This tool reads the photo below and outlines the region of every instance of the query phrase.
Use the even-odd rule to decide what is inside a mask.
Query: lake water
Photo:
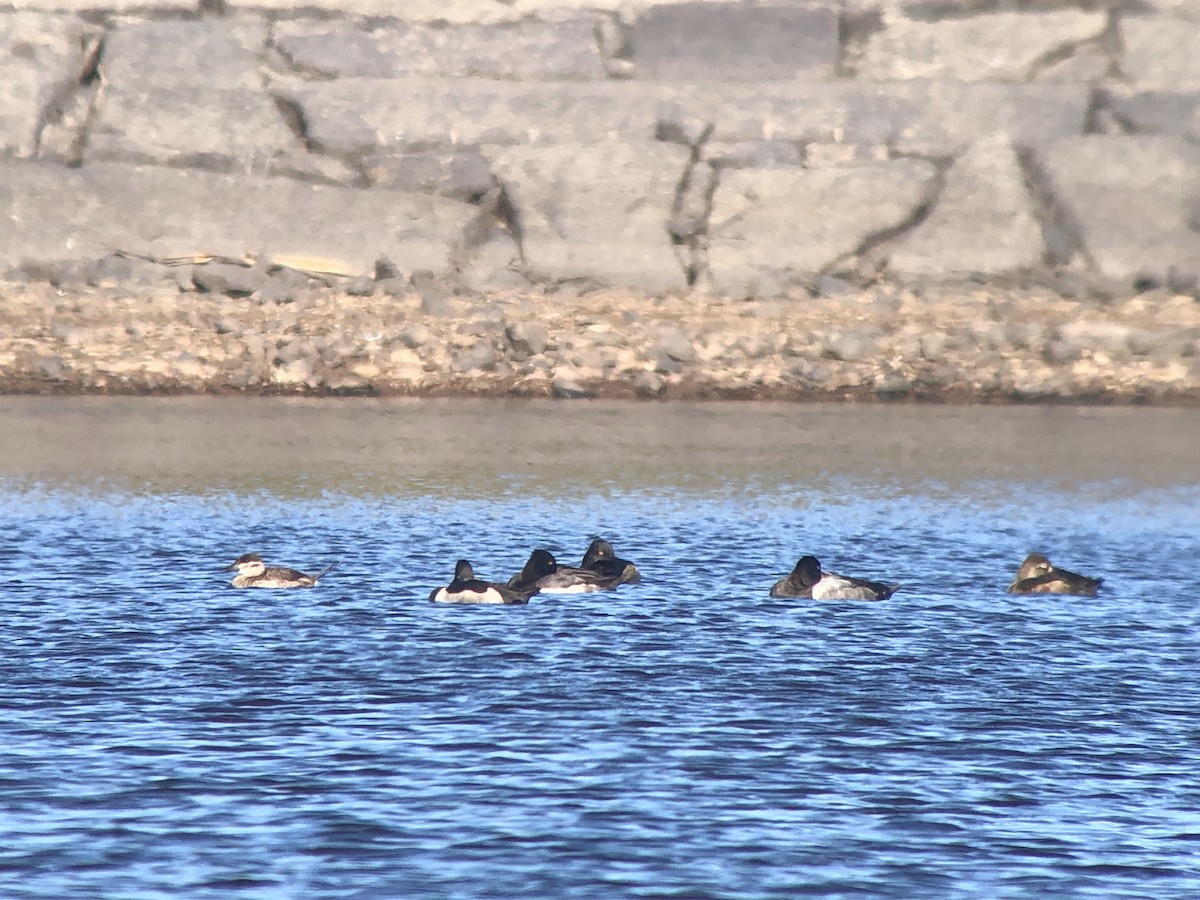
[[[0,594],[4,609],[0,686],[0,896],[53,898],[760,897],[1200,897],[1200,595],[1200,414],[1197,410],[172,399],[0,398]],[[463,555],[487,578],[507,579],[539,545],[574,564],[597,535],[640,566],[645,582],[600,595],[534,598],[527,607],[440,607],[426,602]],[[835,571],[904,583],[892,600],[875,604],[771,600],[766,591],[807,552]],[[1013,597],[1004,590],[1029,550],[1106,581],[1099,598]],[[235,591],[220,568],[247,550],[308,571],[340,563],[314,590]]]

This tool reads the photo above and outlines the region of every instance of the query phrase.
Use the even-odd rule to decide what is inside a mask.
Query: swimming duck
[[[558,565],[552,554],[543,549],[535,549],[523,569],[508,582],[508,588],[519,590],[533,590],[545,593],[583,593],[616,588],[620,577],[609,576],[593,570]]]
[[[504,585],[476,579],[471,565],[465,558],[457,561],[453,580],[447,586],[433,590],[429,597],[429,602],[475,604],[526,604],[530,596],[538,592],[536,588],[528,591],[514,590]]]
[[[223,571],[237,571],[237,575],[231,581],[232,586],[239,588],[259,587],[268,588],[315,587],[320,579],[338,564],[330,564],[314,576],[286,567],[266,566],[261,556],[255,553],[247,553],[239,557]]]
[[[814,556],[802,556],[788,577],[777,582],[770,590],[770,597],[810,598],[817,600],[855,600],[878,601],[885,600],[902,586],[898,584],[888,584],[850,577],[822,571],[819,561]]]
[[[633,563],[615,556],[615,551],[611,543],[602,539],[597,539],[592,541],[581,562],[581,568],[590,569],[606,576],[619,578],[617,584],[626,583],[632,584],[640,582],[640,573]]]
[[[1010,594],[1029,594],[1050,593],[1086,596],[1095,596],[1103,578],[1093,578],[1055,567],[1044,555],[1034,553],[1027,556],[1019,568],[1016,577],[1007,589]]]

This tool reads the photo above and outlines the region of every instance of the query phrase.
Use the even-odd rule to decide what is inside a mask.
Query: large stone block
[[[1121,61],[1122,72],[1133,85],[1142,88],[1160,88],[1175,91],[1200,88],[1200,59],[1195,50],[1200,41],[1200,22],[1170,17],[1139,18],[1128,16],[1122,19],[1120,26],[1124,49]]]
[[[885,146],[901,153],[932,156],[953,156],[978,139],[1001,133],[1023,143],[1037,143],[1082,133],[1090,95],[1086,85],[1010,84],[933,79],[916,79],[899,82],[859,80],[822,83],[810,82],[673,86],[660,105],[660,125],[666,130],[696,130],[690,123],[697,120],[716,124],[711,140],[715,144],[764,141],[801,141],[826,145],[840,143],[858,147]]]
[[[494,172],[506,186],[520,217],[527,264],[538,274],[558,280],[586,278],[601,284],[627,286],[655,292],[684,286],[683,270],[675,255],[667,227],[678,181],[688,161],[688,152],[674,145],[645,141],[539,147],[485,148]]]
[[[326,260],[347,271],[370,273],[378,256],[385,256],[403,271],[445,268],[475,210],[466,204],[420,194],[308,185],[287,179],[231,176],[193,170],[97,164],[73,170],[39,163],[0,162],[0,266],[11,267],[27,259],[53,260],[101,257],[115,250],[160,259],[208,254],[238,258]]]
[[[33,154],[45,112],[55,99],[67,97],[73,88],[83,62],[82,36],[84,32],[83,23],[75,17],[22,12],[0,14],[0,155],[29,156]]]
[[[1165,281],[1172,275],[1186,277],[1200,275],[1200,236],[1195,229],[1195,213],[1200,183],[1200,150],[1194,144],[1175,136],[1119,136],[1091,136],[1059,141],[1045,149],[1042,164],[1056,198],[1069,211],[1080,229],[1086,250],[1102,275],[1115,279],[1130,279],[1148,275]]]
[[[875,238],[905,224],[928,198],[938,173],[932,165],[916,160],[899,160],[852,168],[739,170],[724,173],[714,197],[708,259],[714,288],[735,296],[763,292],[766,285],[785,281],[788,275],[811,275],[858,251]]]
[[[1104,93],[1103,107],[1114,117],[1121,128],[1137,134],[1170,134],[1183,136],[1195,140],[1200,139],[1200,89],[1187,92],[1165,91],[1130,91],[1111,90]]]
[[[518,21],[526,15],[528,11],[516,9],[512,3],[481,2],[476,0],[381,0],[230,0],[229,7],[283,14],[280,18],[317,14],[323,17],[396,19],[412,23],[487,24]],[[69,2],[86,2],[86,0],[69,0]]]
[[[897,16],[888,16],[883,29],[869,39],[857,64],[858,76],[881,79],[951,78],[969,81],[982,80],[1023,81],[1033,74],[1037,65],[1056,50],[1098,38],[1107,25],[1105,14],[1062,10],[1046,12],[1005,12],[936,21],[915,21]]]
[[[992,274],[1038,266],[1045,250],[1040,228],[1015,149],[1008,140],[992,138],[973,146],[951,166],[946,174],[943,188],[929,216],[913,231],[899,238],[889,256],[889,269],[904,275]]]
[[[340,77],[366,77],[389,78],[411,75],[537,80],[585,80],[606,78],[595,34],[595,17],[580,14],[548,21],[531,20],[493,25],[395,24],[366,29],[341,21],[296,20],[277,23],[274,36],[275,45],[294,65],[313,72]]]
[[[218,20],[178,21],[123,21],[108,35],[103,69],[107,84],[100,115],[93,125],[87,151],[88,160],[113,159],[167,163],[235,164],[251,171],[295,148],[298,142],[263,87],[257,59],[267,33],[261,23]]]
[[[289,82],[276,87],[304,111],[310,138],[326,149],[343,154],[375,153],[382,149],[419,147],[449,143],[507,145],[562,143],[587,144],[619,138],[649,139],[653,134],[662,91],[633,82],[523,83],[482,79],[409,77],[394,79],[342,79],[326,82]]]
[[[635,77],[650,80],[717,81],[761,81],[799,77],[833,78],[838,52],[838,18],[832,7],[703,2],[683,2],[658,5],[643,12],[632,25],[630,40]]]

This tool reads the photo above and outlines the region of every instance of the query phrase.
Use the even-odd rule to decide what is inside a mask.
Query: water
[[[1200,417],[1190,410],[973,409],[898,407],[19,399],[0,399],[0,584],[5,613],[0,667],[0,896],[64,898],[607,897],[1200,897],[1200,658],[1194,564],[1200,521]],[[646,582],[604,595],[536,599],[527,607],[432,607],[425,599],[466,555],[486,577],[508,578],[536,545],[574,563],[597,534],[639,565]],[[906,583],[883,604],[823,604],[769,599],[768,587],[808,551],[833,570]],[[1024,598],[1004,593],[1019,561],[1031,549],[1107,581],[1099,598]],[[336,558],[341,566],[312,591],[234,591],[218,569],[248,549],[311,571]]]

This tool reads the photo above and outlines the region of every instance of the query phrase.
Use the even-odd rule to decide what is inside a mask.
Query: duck
[[[337,566],[336,562],[327,566],[314,576],[287,567],[267,566],[260,555],[256,553],[248,553],[240,556],[223,571],[234,571],[238,573],[230,583],[235,588],[276,588],[315,587],[321,578]]]
[[[632,584],[641,582],[640,572],[632,562],[616,557],[613,545],[605,539],[595,539],[590,544],[582,559],[581,568],[595,571],[606,576],[618,578],[617,584]]]
[[[1027,556],[1018,569],[1016,577],[1008,588],[1008,593],[1017,594],[1032,594],[1051,593],[1084,596],[1095,596],[1104,579],[1086,576],[1054,566],[1046,556],[1038,553],[1032,553]]]
[[[464,559],[459,559],[456,564],[453,580],[446,586],[433,590],[429,597],[429,603],[498,604],[515,605],[528,603],[529,597],[537,593],[537,589],[526,591],[513,589],[503,585],[476,578],[471,563]]]
[[[902,585],[878,582],[840,575],[823,571],[817,558],[807,555],[801,557],[788,577],[777,582],[770,590],[771,597],[808,598],[818,600],[851,600],[880,601],[888,599]]]
[[[544,549],[535,549],[531,554],[522,571],[509,580],[508,588],[518,590],[534,590],[549,594],[586,593],[615,588],[620,582],[619,577],[606,575],[593,570],[559,565],[551,553]]]

